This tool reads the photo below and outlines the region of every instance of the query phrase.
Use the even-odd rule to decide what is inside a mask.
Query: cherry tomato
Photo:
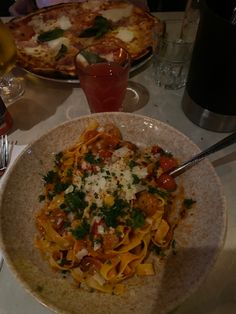
[[[115,138],[119,140],[122,138],[120,130],[115,125],[111,123],[109,123],[105,125],[104,128],[105,133],[110,135],[113,138]]]
[[[157,146],[159,145],[154,145],[153,147],[152,145],[151,152],[153,155],[157,154],[162,150],[161,147]]]
[[[160,166],[163,170],[165,172],[177,167],[178,163],[177,160],[172,157],[167,156],[165,155],[161,155],[159,160],[160,162]]]
[[[84,135],[85,140],[87,141],[91,139],[97,135],[98,133],[98,131],[96,130],[88,130]]]
[[[120,141],[117,137],[109,136],[109,135],[105,137],[105,147],[107,147],[111,149],[115,148]]]
[[[104,149],[101,150],[98,152],[99,156],[103,159],[108,159],[112,156],[112,152],[108,150],[102,150]]]
[[[158,179],[157,177],[157,185],[162,188],[170,192],[175,191],[177,187],[177,185],[174,178],[171,176],[167,174],[163,173]]]

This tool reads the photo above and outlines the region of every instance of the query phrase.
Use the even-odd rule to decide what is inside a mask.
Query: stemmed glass
[[[130,57],[128,52],[123,48],[111,43],[107,45],[101,44],[93,45],[83,49],[76,55],[75,62],[81,86],[86,96],[90,109],[91,113],[97,112],[114,111],[122,111],[122,105],[125,97],[128,84],[128,80],[130,67]]]
[[[23,86],[18,78],[14,77],[11,71],[15,65],[16,60],[17,52],[16,46],[13,38],[9,30],[5,24],[0,20],[0,94],[3,99],[5,103],[10,103],[18,99],[24,92]]]

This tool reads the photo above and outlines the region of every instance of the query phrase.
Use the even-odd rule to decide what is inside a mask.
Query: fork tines
[[[6,170],[6,169],[8,165],[10,152],[9,148],[9,144],[7,135],[2,135],[0,139],[0,171]]]

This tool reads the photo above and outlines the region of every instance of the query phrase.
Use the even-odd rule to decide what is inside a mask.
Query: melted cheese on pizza
[[[125,6],[120,8],[116,8],[105,10],[100,11],[100,14],[107,19],[112,21],[113,22],[117,22],[122,19],[131,16],[133,8],[133,5],[127,5]]]
[[[125,42],[126,43],[130,42],[134,39],[135,35],[133,31],[132,30],[125,27],[121,27],[117,30],[119,31],[115,34],[115,37]]]
[[[42,16],[34,16],[30,22],[28,23],[31,27],[32,26],[36,33],[40,34],[40,33],[52,30],[58,27],[64,30],[65,30],[69,29],[72,25],[68,16],[63,15],[61,16],[60,16],[55,19],[49,19],[46,21],[44,21]]]
[[[50,49],[54,51],[58,51],[61,47],[63,45],[64,45],[68,47],[70,43],[69,39],[65,37],[61,37],[50,41],[48,41],[47,45],[48,43],[49,49]]]

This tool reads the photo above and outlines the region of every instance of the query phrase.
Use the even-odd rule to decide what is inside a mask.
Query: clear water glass
[[[192,43],[187,43],[183,41],[170,41],[163,39],[160,45],[159,50],[156,56],[155,65],[155,78],[158,85],[163,87],[167,89],[178,89],[185,86],[186,81],[190,62],[192,47]]]
[[[158,85],[164,88],[169,89],[178,89],[185,86],[192,53],[193,44],[195,37],[188,29],[188,33],[184,32],[184,36],[181,36],[181,28],[183,24],[183,20],[165,20],[165,31],[164,35],[158,42],[158,44],[155,50],[154,61],[154,66],[155,80]]]

